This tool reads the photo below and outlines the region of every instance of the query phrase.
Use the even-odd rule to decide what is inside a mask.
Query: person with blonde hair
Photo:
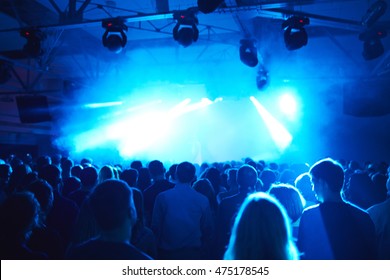
[[[249,195],[245,200],[240,208],[235,220],[227,249],[224,255],[224,260],[295,260],[299,259],[298,251],[295,246],[291,233],[290,222],[287,213],[283,207],[276,199],[265,193],[258,192]]]

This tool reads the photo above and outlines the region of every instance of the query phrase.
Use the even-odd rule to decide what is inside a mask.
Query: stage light
[[[128,28],[124,23],[122,19],[118,18],[114,18],[116,19],[104,20],[102,23],[102,28],[103,26],[106,30],[102,38],[103,46],[107,48],[111,51],[116,53],[120,53],[123,49],[125,46],[127,42],[127,37],[125,31],[127,32]]]
[[[371,60],[377,58],[383,54],[384,52],[384,48],[381,42],[381,39],[387,36],[387,32],[386,29],[378,27],[374,27],[374,28],[369,29],[359,35],[359,39],[364,42],[362,56],[363,54],[364,59],[369,60]]]
[[[309,24],[310,22],[309,18],[305,17],[291,16],[291,17],[284,21],[281,27],[285,30],[284,35],[284,39],[286,47],[289,50],[295,50],[307,45],[308,40],[308,36],[305,29],[304,30],[304,26]]]
[[[197,2],[199,11],[200,11],[205,14],[211,13],[215,11],[218,7],[218,6],[222,4],[223,0],[198,0]]]
[[[270,135],[279,151],[282,152],[289,147],[293,139],[293,138],[289,131],[284,127],[282,123],[277,120],[255,97],[251,95],[250,99],[252,103],[255,107],[259,115],[264,122],[268,130]]]
[[[250,67],[254,67],[258,64],[257,49],[255,46],[255,40],[251,39],[243,39],[239,41],[241,45],[239,51],[240,56],[240,60],[246,65]]]
[[[34,58],[38,57],[43,54],[43,50],[41,45],[43,41],[46,37],[44,33],[38,29],[23,29],[19,32],[21,36],[27,39],[27,41],[23,48],[23,50],[29,57]]]
[[[373,26],[377,21],[385,12],[387,8],[387,3],[384,1],[376,1],[376,2],[372,4],[363,17],[361,22],[363,26],[365,26],[369,28]]]
[[[269,73],[265,68],[264,66],[260,66],[258,71],[257,73],[256,80],[257,89],[262,90],[266,89],[269,84]]]
[[[174,19],[176,19],[177,23],[173,29],[173,36],[174,40],[178,41],[178,43],[184,47],[187,47],[198,40],[199,35],[199,31],[197,27],[198,20],[193,9],[186,9],[188,10],[178,12],[174,14]]]
[[[290,93],[285,93],[279,97],[279,108],[281,112],[292,119],[294,118],[297,112],[297,102],[293,95],[289,94]]]

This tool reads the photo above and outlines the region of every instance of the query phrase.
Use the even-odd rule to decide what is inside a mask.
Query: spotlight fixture
[[[372,4],[363,17],[361,22],[363,26],[365,26],[369,28],[373,26],[377,21],[385,12],[387,8],[387,3],[384,1],[376,1],[376,2]]]
[[[27,41],[23,48],[23,50],[29,57],[34,58],[38,57],[43,54],[42,43],[42,42],[46,37],[44,33],[41,30],[32,28],[33,29],[23,29],[20,31],[20,35],[25,38],[27,39]]]
[[[387,32],[385,28],[378,27],[374,27],[374,28],[369,29],[359,35],[359,39],[364,42],[362,56],[367,60],[371,60],[377,58],[383,54],[384,52],[384,48],[381,42],[381,39],[387,36]]]
[[[307,45],[308,40],[308,36],[305,29],[304,30],[304,26],[309,24],[310,22],[309,18],[306,17],[292,16],[291,17],[284,21],[281,27],[285,30],[284,35],[284,39],[286,47],[289,50],[295,50]]]
[[[199,11],[200,11],[205,14],[211,13],[215,11],[218,7],[224,0],[198,0],[197,2]]]
[[[262,65],[260,65],[258,70],[256,78],[256,84],[258,89],[261,90],[262,90],[266,89],[269,84],[269,73],[267,69]]]
[[[254,67],[258,64],[257,49],[255,45],[255,40],[253,39],[243,39],[239,41],[241,45],[239,51],[240,56],[240,60],[246,65],[250,67]]]
[[[116,53],[120,53],[125,46],[127,42],[127,37],[125,31],[127,32],[129,28],[125,25],[123,20],[119,18],[115,18],[115,19],[104,20],[102,23],[102,28],[103,26],[106,30],[104,33],[102,38],[103,46],[107,48],[111,51]]]
[[[199,23],[194,11],[191,9],[187,9],[187,10],[174,13],[174,19],[178,20],[173,30],[173,36],[174,40],[178,41],[178,43],[184,47],[187,47],[198,40],[199,35],[199,31],[196,25]]]

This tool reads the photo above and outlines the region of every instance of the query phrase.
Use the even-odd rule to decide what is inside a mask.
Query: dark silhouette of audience
[[[0,222],[2,226],[2,230],[0,232],[0,254],[2,260],[18,260],[41,259],[47,259],[47,255],[41,252],[35,251],[28,247],[27,242],[29,239],[33,230],[36,226],[39,219],[39,203],[35,198],[33,194],[28,192],[18,193],[14,193],[9,196],[0,207]]]
[[[218,204],[220,203],[222,199],[227,197],[232,196],[238,193],[239,188],[237,182],[237,173],[238,169],[236,168],[230,168],[225,171],[226,177],[226,191],[224,192],[219,192],[217,195],[217,200]]]
[[[307,172],[300,174],[295,180],[294,185],[299,191],[305,200],[305,207],[308,207],[314,205],[318,203],[314,190],[313,190],[311,181],[310,176],[308,172]]]
[[[317,162],[311,167],[309,171],[315,193],[320,204],[307,208],[302,215],[299,228],[298,245],[304,259],[318,259],[322,260],[331,259],[376,259],[375,240],[375,230],[374,225],[368,213],[355,206],[343,201],[341,195],[341,191],[344,184],[344,173],[341,165],[332,159],[328,158]]]
[[[277,180],[277,175],[274,170],[273,170],[266,168],[260,173],[260,177],[259,177],[263,184],[261,191],[266,192],[271,188],[272,184],[274,184]]]
[[[299,224],[301,216],[305,207],[306,202],[300,192],[293,186],[289,184],[274,184],[269,191],[269,194],[276,198],[281,204],[285,209],[288,215],[292,230],[292,236],[296,242],[298,237]]]
[[[255,186],[257,182],[257,171],[251,165],[244,164],[238,169],[237,174],[237,183],[239,187],[239,192],[232,196],[224,198],[221,202],[218,209],[217,217],[215,250],[216,258],[221,259],[228,243],[230,236],[232,226],[236,215],[243,201],[244,201],[248,194],[255,192]]]
[[[69,195],[74,192],[81,189],[81,181],[78,177],[72,176],[71,177],[65,178],[62,180],[63,182],[61,194],[66,197],[69,198]]]
[[[213,237],[213,224],[209,201],[205,196],[195,191],[191,185],[195,178],[195,166],[188,162],[182,162],[177,166],[176,173],[177,182],[174,188],[168,190],[160,193],[156,199],[153,212],[151,227],[156,236],[158,249],[158,259],[204,259],[208,257],[204,254],[209,252],[210,243]]]
[[[150,257],[136,248],[130,243],[132,230],[137,218],[131,189],[125,182],[115,179],[109,179],[96,186],[88,199],[92,213],[99,228],[99,234],[98,236],[72,248],[66,257],[69,259],[108,260],[118,260],[151,259]]]
[[[367,173],[361,172],[356,172],[351,174],[347,185],[346,192],[346,199],[351,203],[365,210],[377,203],[375,191],[373,182]]]
[[[87,197],[88,197],[92,190],[97,184],[99,175],[98,172],[95,167],[91,166],[87,166],[81,170],[80,175],[81,188],[78,189],[68,195],[68,197],[72,200],[77,204],[79,208],[81,208],[83,203]]]
[[[61,184],[62,186],[61,172],[57,166],[50,164],[42,167],[38,174],[39,178],[46,180],[51,186],[53,190],[54,201],[53,202],[53,206],[47,217],[46,221],[47,225],[52,227],[59,232],[64,241],[67,247],[71,239],[73,234],[74,228],[79,212],[79,208],[75,202],[63,196],[60,192]]]
[[[0,162],[0,181],[1,255],[6,259],[185,259],[390,259],[390,242],[389,207],[390,187],[387,163],[367,161],[363,164],[355,161],[342,160],[344,167],[330,158],[319,161],[310,168],[308,164],[255,161],[250,157],[237,161],[192,164],[188,162],[172,163],[167,171],[161,161],[155,160],[143,165],[141,160],[133,159],[129,169],[121,169],[129,163],[102,163],[101,167],[95,164],[93,158],[85,157],[80,161],[54,153],[51,157],[46,155],[35,158],[28,155],[19,157],[13,154]],[[100,225],[97,216],[119,220],[127,212],[123,224],[110,228]],[[119,211],[123,214],[112,215],[110,211]],[[286,245],[287,250],[280,250],[281,243]],[[103,184],[105,191],[96,192]],[[121,200],[130,196],[126,203]],[[300,252],[298,256],[294,241]],[[124,211],[125,203],[129,211]],[[288,182],[294,186],[281,183]]]
[[[49,259],[60,260],[64,258],[66,248],[65,247],[65,243],[59,232],[50,226],[47,225],[46,221],[47,217],[51,210],[53,206],[53,202],[54,198],[52,187],[46,181],[41,179],[37,179],[37,180],[30,184],[26,186],[25,190],[33,193],[40,205],[39,217],[36,225],[33,229],[30,237],[27,243],[28,247],[33,250],[43,252],[47,255]]]
[[[149,174],[150,174],[152,182],[150,186],[144,189],[143,193],[146,224],[149,226],[151,222],[154,206],[157,195],[164,191],[168,190],[174,187],[174,183],[168,181],[165,177],[165,168],[162,162],[157,160],[152,160],[148,165]]]
[[[283,207],[277,200],[262,192],[258,192],[249,195],[244,201],[240,208],[235,220],[227,249],[224,255],[224,259],[237,260],[294,260],[299,259],[298,252],[293,241],[291,233],[289,218]]]
[[[9,183],[10,177],[12,173],[12,169],[11,165],[7,164],[3,163],[5,164],[0,164],[0,204],[4,202],[7,197],[11,192],[10,188],[9,187]]]
[[[132,187],[131,189],[133,193],[134,203],[136,209],[137,217],[136,221],[132,229],[131,244],[148,255],[153,258],[157,258],[157,248],[156,239],[153,232],[150,228],[146,226],[144,212],[144,205],[143,194],[139,189]]]
[[[141,167],[138,171],[138,175],[137,188],[143,191],[149,187],[151,186],[152,182],[151,176],[148,168],[146,167]]]
[[[385,201],[372,206],[367,210],[375,225],[375,228],[377,240],[377,247],[378,259],[383,259],[390,260],[390,179],[388,177],[386,187],[387,185],[387,198]]]
[[[137,188],[138,174],[138,173],[137,169],[131,168],[130,168],[122,171],[120,175],[120,179],[124,181],[131,187]]]

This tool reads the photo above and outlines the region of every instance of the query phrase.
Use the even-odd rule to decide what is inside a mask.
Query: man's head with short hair
[[[38,217],[40,209],[39,203],[35,197],[31,192],[20,192],[11,194],[0,206],[0,220],[2,227],[1,236],[11,242],[15,241],[22,242],[28,239],[33,229],[36,225],[38,221]]]
[[[165,169],[163,164],[161,161],[157,160],[153,160],[148,164],[148,168],[151,176],[152,178],[163,177],[165,173]]]
[[[239,186],[240,190],[248,190],[252,188],[254,191],[255,186],[257,182],[258,175],[257,172],[254,167],[251,166],[247,164],[244,164],[238,169],[237,174],[237,182]]]
[[[50,164],[41,168],[38,174],[38,176],[42,179],[46,180],[53,188],[54,190],[58,190],[59,184],[62,182],[61,173],[60,169],[55,165],[51,164]]]
[[[309,173],[313,182],[316,180],[323,180],[328,186],[331,191],[335,193],[340,193],[344,183],[344,172],[342,167],[339,163],[334,160],[330,158],[326,158],[317,162],[310,168]]]
[[[136,219],[136,211],[134,205],[132,191],[125,181],[114,179],[108,179],[95,187],[89,199],[92,211],[98,225],[102,230],[109,231],[121,227],[129,217],[134,225]]]
[[[88,167],[83,168],[80,173],[80,179],[82,186],[86,187],[89,189],[93,187],[97,184],[99,175],[98,172],[98,171],[95,167],[91,166],[86,166]]]
[[[192,163],[188,162],[183,162],[179,164],[176,169],[176,176],[177,180],[181,183],[191,183],[195,178],[196,171],[195,167]]]
[[[138,170],[133,168],[129,168],[129,169],[122,170],[124,171],[120,174],[120,179],[125,181],[126,182],[127,182],[130,187],[134,187],[137,185],[138,175]]]

